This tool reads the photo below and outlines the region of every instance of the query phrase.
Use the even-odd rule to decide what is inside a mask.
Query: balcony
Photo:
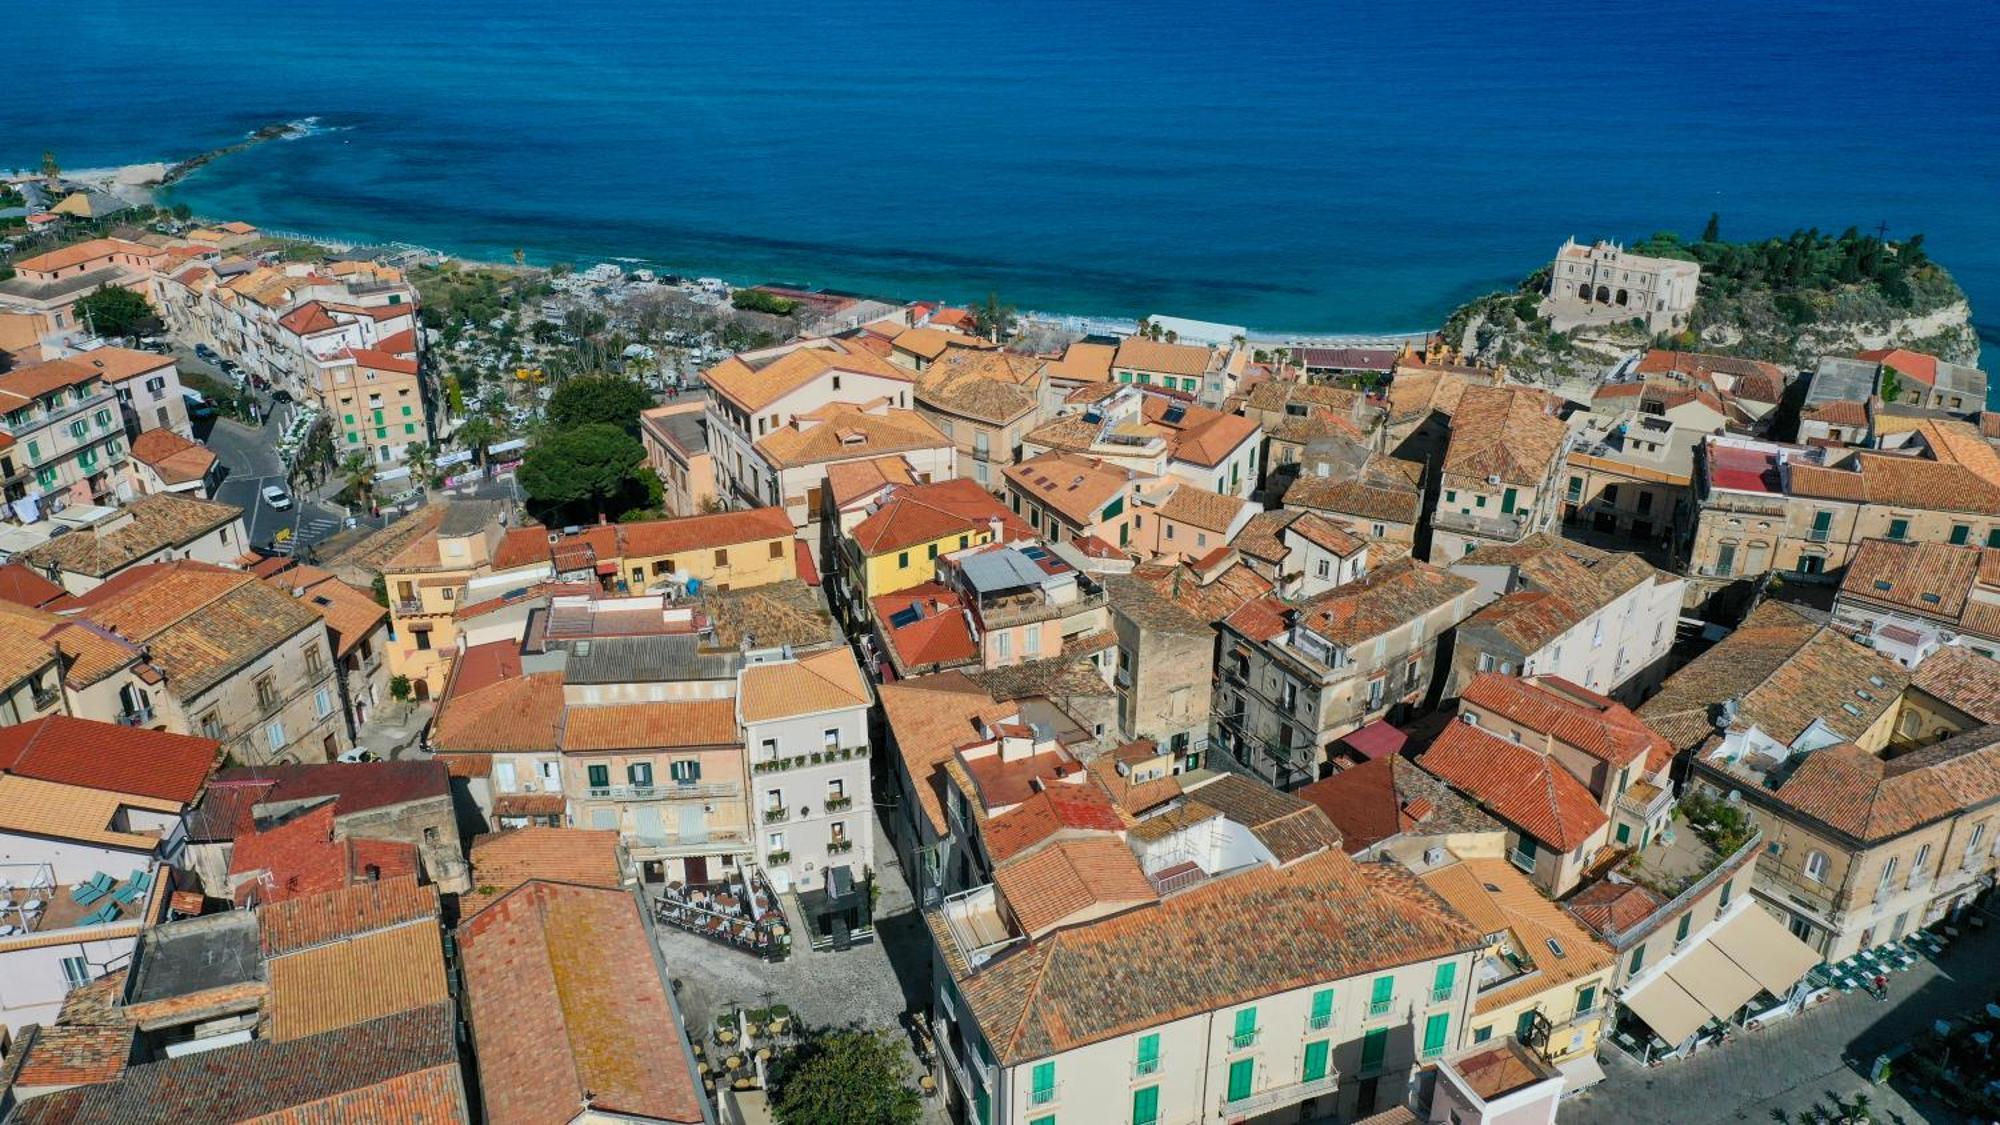
[[[592,786],[587,789],[587,797],[594,799],[621,800],[669,800],[732,797],[739,793],[739,787],[733,783],[699,783],[682,785],[670,783],[666,785],[638,785]]]
[[[1642,781],[1633,784],[1617,797],[1617,807],[1643,823],[1650,823],[1658,816],[1664,813],[1672,802],[1672,795],[1669,790],[1649,782]]]
[[[414,597],[408,599],[398,599],[392,603],[392,609],[397,616],[406,616],[420,614],[424,612],[422,600]]]
[[[836,764],[859,757],[865,760],[870,752],[866,746],[825,749],[808,753],[764,758],[753,762],[753,772],[761,774]]]
[[[33,704],[37,712],[55,706],[60,697],[59,692],[54,689],[43,689],[37,688],[33,693]]]
[[[845,811],[853,806],[854,798],[847,796],[829,797],[823,803],[824,810],[829,813]]]
[[[1430,1004],[1435,1005],[1449,1002],[1455,991],[1455,986],[1433,988],[1430,992]]]
[[[1229,1046],[1232,1051],[1246,1050],[1256,1045],[1260,1041],[1262,1029],[1257,1028],[1246,1031],[1232,1033],[1229,1038]]]
[[[642,833],[625,833],[632,847],[646,853],[642,858],[657,858],[687,855],[712,855],[722,853],[744,853],[750,850],[748,834],[740,829],[724,829],[711,832],[646,834]]]
[[[1138,1058],[1134,1061],[1131,1072],[1134,1079],[1143,1079],[1157,1075],[1162,1072],[1162,1059],[1158,1056],[1150,1058]]]
[[[783,823],[789,820],[791,815],[791,809],[783,807],[767,807],[761,811],[761,817],[764,823],[769,824]]]
[[[826,847],[827,855],[844,854],[852,851],[855,842],[851,839],[837,839],[829,841]]]
[[[1389,1014],[1393,1007],[1393,997],[1385,999],[1371,999],[1367,1014],[1369,1018],[1375,1018]]]
[[[1530,525],[1528,511],[1502,515],[1480,515],[1472,513],[1438,510],[1432,517],[1433,529],[1454,531],[1483,538],[1511,542],[1517,541],[1527,535]]]
[[[154,709],[150,706],[142,706],[137,708],[122,711],[115,716],[115,722],[119,725],[134,727],[139,727],[154,720]]]
[[[1335,1091],[1339,1085],[1339,1073],[1330,1067],[1326,1074],[1318,1078],[1295,1082],[1254,1092],[1240,1099],[1230,1099],[1225,1095],[1221,1100],[1221,1110],[1224,1116],[1233,1118],[1263,1113],[1297,1103],[1306,1099]]]

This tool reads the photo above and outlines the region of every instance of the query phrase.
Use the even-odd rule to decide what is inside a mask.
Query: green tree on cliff
[[[1707,243],[1721,242],[1719,226],[1719,212],[1712,212],[1701,236],[1701,241]]]

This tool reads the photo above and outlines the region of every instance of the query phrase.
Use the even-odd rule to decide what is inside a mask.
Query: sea
[[[1281,333],[1384,333],[1429,329],[1463,299],[1513,284],[1569,238],[1632,240],[1663,229],[1696,236],[1713,212],[1728,239],[1782,234],[1798,226],[1918,233],[1969,293],[1990,342],[2000,328],[2000,6],[1965,2],[1313,3],[884,0],[860,4],[350,0],[337,4],[242,3],[238,0],[104,0],[0,16],[19,82],[0,104],[0,166],[35,167],[45,149],[70,169],[180,158],[277,121],[309,121],[305,135],[219,160],[169,193],[204,214],[357,242],[402,241],[489,260],[614,262],[663,271],[964,302],[992,293],[1016,307],[1119,318],[1169,313]]]

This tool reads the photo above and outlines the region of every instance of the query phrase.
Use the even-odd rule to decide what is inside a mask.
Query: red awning
[[[614,576],[617,572],[617,563],[614,561],[598,562],[595,568],[595,572],[601,576]]]
[[[1339,740],[1360,754],[1364,759],[1371,760],[1398,753],[1408,741],[1407,735],[1383,720],[1377,720],[1343,736]]]

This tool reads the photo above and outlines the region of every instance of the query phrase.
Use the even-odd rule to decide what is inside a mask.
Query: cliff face
[[[1535,303],[1547,287],[1547,270],[1529,276],[1517,290],[1480,297],[1453,312],[1441,332],[1447,342],[1461,348],[1472,363],[1503,364],[1518,378],[1551,384],[1598,376],[1634,350],[1657,346],[1756,358],[1798,369],[1813,369],[1823,355],[1848,355],[1871,348],[1904,347],[1933,354],[1950,362],[1977,365],[1980,349],[1966,296],[1944,270],[1932,267],[1913,281],[1907,301],[1893,301],[1879,285],[1864,282],[1819,289],[1776,291],[1768,287],[1744,286],[1726,294],[1715,291],[1706,274],[1688,331],[1656,338],[1632,323],[1554,333],[1548,321],[1535,316]]]

